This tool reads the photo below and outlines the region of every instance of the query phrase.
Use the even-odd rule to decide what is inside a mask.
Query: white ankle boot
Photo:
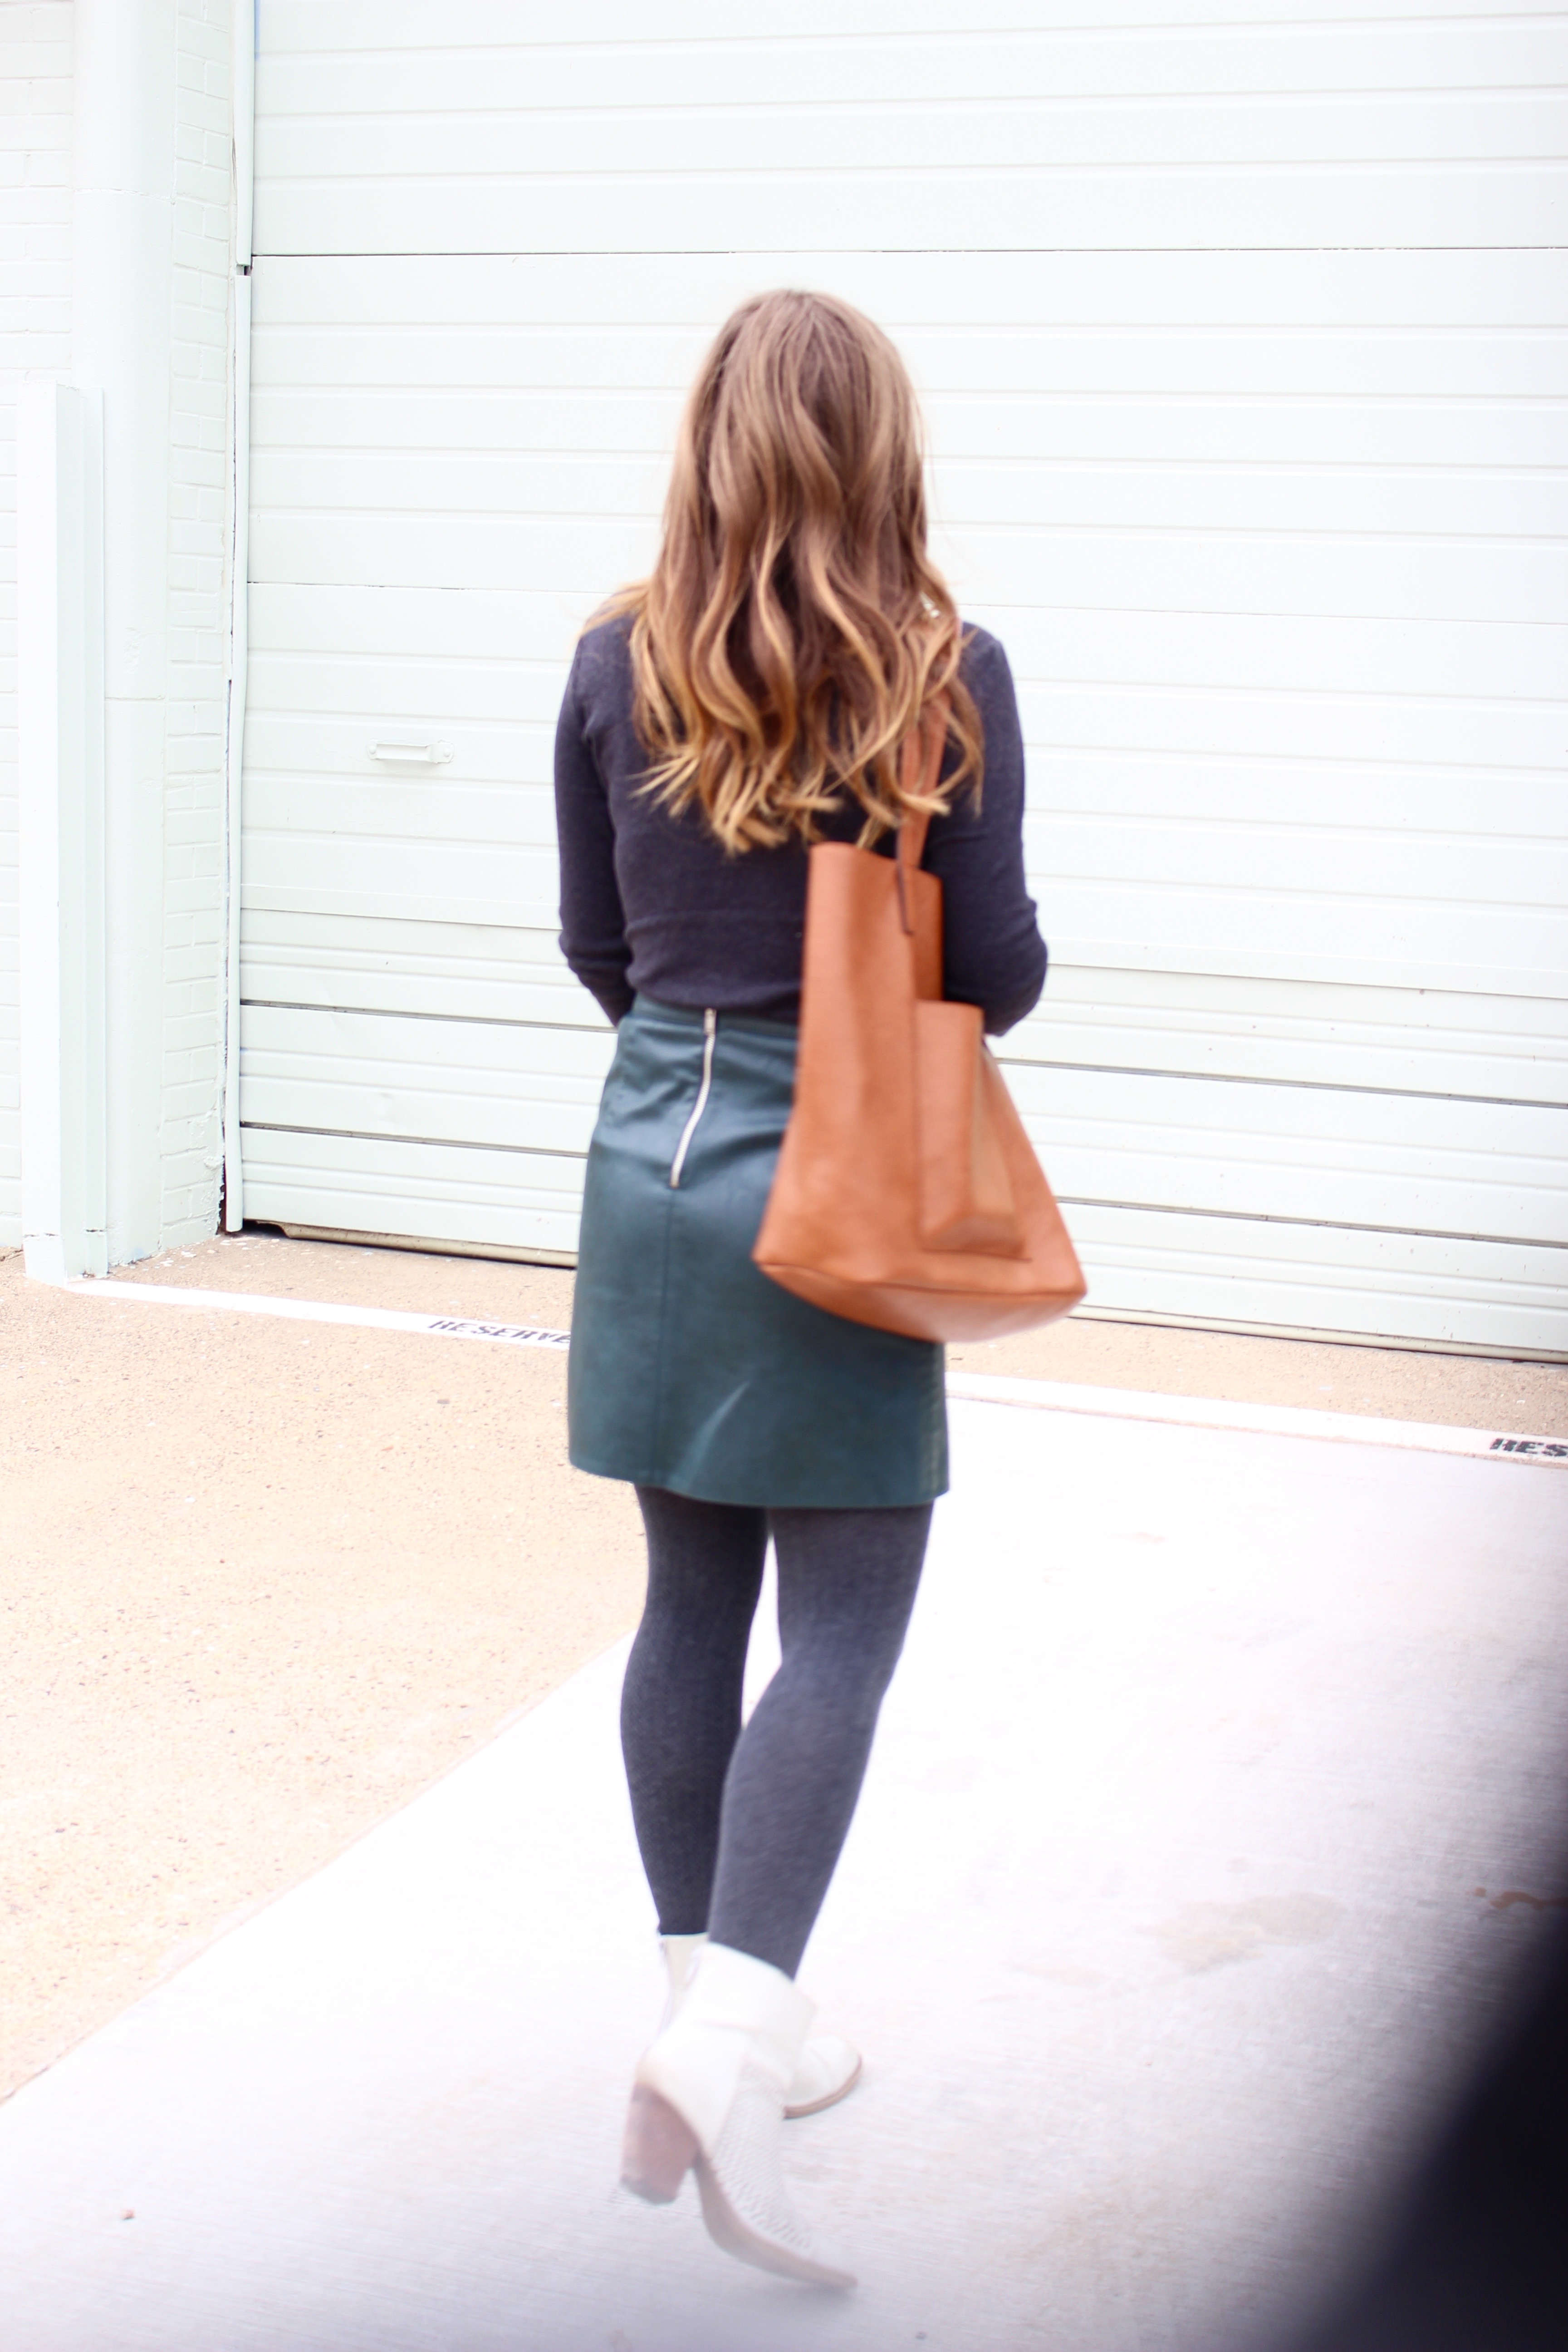
[[[855,2285],[853,2274],[821,2255],[788,2199],[780,2161],[784,2095],[792,2084],[812,2007],[783,1971],[728,1947],[708,1945],[674,2016],[656,2038],[638,2066],[627,2123],[622,2176],[624,2185],[653,2202],[673,2200],[689,2168],[696,2169],[705,2222],[716,2243],[737,2258],[768,2271],[809,2283],[844,2288]]]
[[[813,2115],[840,2101],[855,2086],[862,2071],[861,2054],[843,2036],[821,2035],[805,2042],[783,2105],[785,2120]],[[683,2001],[700,1958],[709,1940],[706,1934],[661,1937],[660,1943],[667,1968],[668,1988],[660,2032],[672,2022]]]

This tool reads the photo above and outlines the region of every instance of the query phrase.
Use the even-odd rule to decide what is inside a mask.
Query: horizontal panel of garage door
[[[954,12],[844,5],[816,23],[751,27],[731,10],[696,13],[694,26],[580,5],[564,26],[558,12],[445,2],[440,13],[366,8],[363,0],[268,0],[258,70],[256,241],[262,251],[698,250],[715,247],[1168,247],[1551,243],[1562,226],[1563,123],[1550,81],[1561,78],[1558,26],[1429,8],[1362,23],[1320,0],[1216,23],[1215,11],[1133,5],[1041,8],[961,26]]]
[[[554,929],[329,914],[256,908],[247,917],[242,958],[242,993],[248,1003],[336,1009],[346,1005],[375,1012],[570,1029],[608,1030],[599,1008],[566,968],[557,950]]]
[[[1058,605],[1080,600],[1099,607],[1321,616],[1346,609],[1346,572],[1353,570],[1355,609],[1369,618],[1568,622],[1568,583],[1551,547],[1511,548],[1437,539],[1399,541],[1325,531],[1310,547],[1283,531],[1228,535],[1221,529],[1156,534],[1109,521],[1098,530],[985,530],[960,525],[944,497],[945,567],[956,579],[980,583],[987,604]],[[258,529],[257,575],[314,582],[358,575],[382,584],[417,586],[432,576],[481,589],[507,588],[525,575],[551,577],[563,593],[595,601],[604,582],[617,583],[647,568],[649,518],[533,514],[524,523],[509,516],[449,512],[427,517],[413,530],[405,515],[382,511],[347,520],[341,509],[333,513],[272,515]]]
[[[940,478],[945,526],[958,544],[973,533],[988,570],[998,559],[987,530],[1003,530],[1030,551],[1057,541],[1070,548],[1080,534],[1133,533],[1141,545],[1242,536],[1389,544],[1394,554],[1412,536],[1438,544],[1473,538],[1552,546],[1568,525],[1568,484],[1519,475],[1500,482],[1387,467],[1367,478],[1342,446],[1339,465],[1242,461],[1233,448],[1227,464],[1062,457],[1037,454],[1047,436],[1036,423],[1034,453],[960,458],[947,440]],[[593,516],[608,524],[657,515],[665,488],[666,460],[605,450],[514,456],[496,451],[411,452],[407,448],[345,453],[294,449],[258,455],[255,491],[270,507],[268,568],[296,570],[315,550],[304,528],[345,523],[353,534],[345,551],[376,550],[369,530],[437,526],[428,543],[436,563],[471,585],[494,585],[475,576],[472,559],[488,544],[469,535],[484,524],[516,537],[516,517],[566,525]],[[540,556],[555,569],[555,552],[546,542]]]
[[[569,1260],[576,1246],[582,1171],[580,1157],[263,1129],[247,1129],[245,1166],[247,1213],[254,1220],[292,1226],[413,1239],[489,1251]]]
[[[1566,861],[1553,845],[1542,845],[1537,888],[1547,904],[1521,905],[1509,896],[1506,861],[1480,855],[1473,877],[1462,873],[1462,844],[1451,845],[1457,873],[1447,897],[1437,895],[1441,861],[1421,902],[1400,895],[1397,871],[1410,846],[1397,843],[1358,844],[1354,894],[1346,888],[1342,834],[1337,874],[1333,843],[1295,841],[1282,825],[1249,871],[1248,845],[1215,827],[1100,822],[1031,827],[1039,845],[1031,864],[1059,950],[1080,956],[1090,940],[1110,961],[1119,928],[1150,967],[1159,969],[1195,937],[1205,941],[1206,962],[1275,971],[1309,960],[1327,975],[1344,961],[1334,950],[1312,957],[1307,943],[1328,912],[1342,920],[1348,909],[1382,948],[1386,970],[1452,978],[1455,923],[1467,925],[1467,946],[1499,963],[1510,953],[1548,965],[1564,928],[1552,887]],[[545,794],[447,785],[442,792],[392,786],[374,769],[363,783],[314,790],[301,782],[258,782],[257,798],[268,809],[249,836],[250,901],[364,914],[533,924],[552,929],[558,877],[552,841],[517,843],[513,827],[551,814]],[[1489,863],[1505,867],[1491,908],[1477,904]],[[1288,959],[1280,944],[1300,937],[1304,954]],[[1082,866],[1097,858],[1100,872],[1083,876]],[[481,829],[494,803],[491,835]],[[1130,871],[1116,872],[1119,849]],[[1378,866],[1393,869],[1379,887]]]
[[[1480,1113],[1496,1101],[1557,1108],[1568,1102],[1568,1028],[1560,1001],[1171,972],[1161,973],[1153,990],[1150,974],[1054,962],[1038,1014],[1003,1039],[997,1050],[1009,1061],[1140,1073],[1187,1074],[1463,1101]]]
[[[1434,1094],[1483,1108],[1496,1100],[1555,1108],[1568,1100],[1568,1036],[1555,1002],[1164,972],[1152,1003],[1148,975],[1055,963],[1038,1015],[1011,1033],[999,1048],[1009,1063],[1274,1081],[1383,1093]],[[560,959],[552,931],[255,909],[247,919],[242,978],[246,999],[261,1003],[336,1008],[347,1003],[383,1012],[605,1030],[605,1018]]]
[[[245,1119],[254,1125],[560,1153],[584,1153],[613,1046],[612,1035],[517,1023],[459,1022],[311,1007],[249,1005],[241,1015],[241,1061]]]
[[[795,247],[768,254],[634,256],[258,257],[258,456],[270,444],[265,411],[282,404],[318,425],[333,415],[332,382],[363,388],[367,413],[339,435],[347,461],[373,462],[378,446],[416,446],[441,401],[496,437],[427,439],[459,468],[473,449],[543,454],[604,446],[614,454],[612,483],[641,478],[637,458],[661,459],[691,371],[725,310],[762,287],[810,276],[889,321],[954,456],[1041,457],[1039,417],[1020,401],[1052,404],[1071,457],[1196,458],[1343,467],[1347,424],[1383,464],[1546,460],[1553,446],[1550,415],[1455,412],[1448,404],[1561,397],[1563,349],[1549,254],[825,254]],[[1367,488],[1425,528],[1411,480]],[[1428,483],[1440,512],[1463,513],[1466,484]]]
[[[1175,1319],[1324,1333],[1549,1356],[1568,1355],[1568,1251],[1532,1245],[1365,1232],[1280,1221],[1162,1213],[1145,1208],[1077,1205],[1071,1212],[1072,1227],[1098,1310],[1142,1319]],[[1354,1406],[1352,1373],[1333,1402]]]
[[[1007,1074],[1016,1098],[1062,1199],[1186,1209],[1476,1238],[1518,1239],[1568,1246],[1568,1109],[1554,1106],[1487,1105],[1422,1096],[1058,1066],[1013,1061]]]
[[[1227,761],[1238,756],[1311,765],[1312,805],[1323,795],[1331,815],[1353,814],[1384,773],[1380,816],[1417,830],[1429,807],[1425,788],[1416,804],[1390,769],[1420,772],[1440,824],[1464,813],[1465,779],[1481,772],[1503,796],[1495,819],[1504,832],[1543,833],[1559,793],[1553,768],[1567,713],[1568,630],[1424,623],[1419,628],[1366,620],[1279,621],[1268,616],[1142,613],[1132,615],[978,605],[967,609],[1005,635],[1030,741],[1057,761],[1074,753]],[[300,713],[426,719],[438,692],[438,716],[543,730],[547,747],[573,628],[550,591],[467,592],[258,581],[251,590],[258,657],[266,667],[256,698],[258,722]],[[526,780],[545,782],[533,744]]]
[[[1117,741],[1093,704],[1113,689],[1137,747],[1147,697],[1163,696],[1148,732],[1180,726],[1184,708],[1208,731],[1210,703],[1223,698],[1226,724],[1247,731],[1215,741],[1220,752],[1245,749],[1378,765],[1402,747],[1420,764],[1435,764],[1447,740],[1458,766],[1481,765],[1489,745],[1499,771],[1544,768],[1568,704],[1561,686],[1568,631],[1520,625],[1487,633],[1461,623],[1425,623],[1417,629],[1373,620],[1140,613],[1135,638],[1120,614],[976,606],[1005,611],[1008,649],[1022,693],[1070,703],[1074,733],[1088,725],[1100,744]],[[527,709],[541,723],[573,637],[575,600],[547,589],[470,592],[462,604],[441,583],[406,589],[347,582],[313,584],[258,578],[252,589],[261,654],[284,678],[310,677],[313,708],[354,709],[357,672],[336,665],[368,660],[387,664],[386,685],[395,690],[395,668],[430,658],[476,665],[476,694],[489,696],[479,666],[505,662],[517,667],[516,693],[529,693],[533,665],[549,668]],[[1202,740],[1188,731],[1178,751]],[[465,692],[455,672],[448,691]]]

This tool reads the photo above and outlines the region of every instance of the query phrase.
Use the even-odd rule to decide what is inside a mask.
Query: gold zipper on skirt
[[[670,1189],[678,1189],[689,1148],[710,1097],[716,1038],[717,1013],[715,1009],[706,1009],[703,1015],[704,1041],[701,1081],[695,1103],[682,1133],[671,1165],[668,1181]]]

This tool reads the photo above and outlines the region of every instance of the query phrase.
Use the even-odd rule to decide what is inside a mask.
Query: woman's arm
[[[951,815],[932,823],[924,864],[943,882],[944,992],[948,998],[981,1005],[987,1032],[1001,1035],[1028,1013],[1038,1001],[1046,978],[1047,952],[1025,880],[1022,834],[1025,796],[1024,752],[1016,698],[1005,654],[997,640],[978,632],[966,653],[964,673],[984,730],[984,786],[979,811],[967,793],[961,793]]]
[[[561,883],[561,948],[573,972],[595,997],[612,1023],[618,1023],[634,1003],[626,977],[631,956],[615,866],[615,832],[605,785],[587,734],[582,707],[584,646],[580,643],[565,690],[557,726],[554,760],[554,782]]]

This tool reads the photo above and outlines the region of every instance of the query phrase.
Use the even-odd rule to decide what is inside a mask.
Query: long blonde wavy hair
[[[831,297],[786,289],[748,300],[726,322],[702,364],[680,425],[658,560],[650,576],[614,597],[605,613],[630,614],[636,727],[652,764],[647,787],[676,811],[696,804],[728,851],[816,837],[818,819],[852,798],[865,813],[859,840],[868,844],[918,808],[942,813],[963,784],[979,790],[984,749],[978,713],[960,675],[961,626],[952,593],[928,557],[921,418],[911,383],[894,345],[862,314]],[[935,794],[904,793],[898,776],[900,744],[940,696],[957,762]]]

